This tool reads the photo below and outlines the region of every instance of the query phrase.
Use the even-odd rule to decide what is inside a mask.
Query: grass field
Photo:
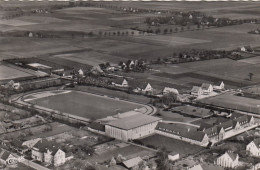
[[[96,119],[103,118],[107,116],[112,116],[118,113],[122,113],[128,111],[138,108],[140,108],[143,106],[140,104],[118,100],[106,97],[94,95],[83,92],[76,91],[72,91],[72,92],[64,94],[61,94],[44,98],[34,99],[36,100],[31,100],[30,102],[40,106],[46,107],[52,109],[71,114],[78,116],[87,118],[92,119]]]
[[[255,113],[260,114],[260,100],[249,98],[237,96],[227,93],[213,97],[208,98],[199,100],[199,102],[213,105],[228,108],[235,109],[248,112],[252,112]]]
[[[14,68],[10,67],[7,66],[0,63],[0,81],[3,80],[9,79],[8,80],[19,78],[26,77],[30,77],[34,76],[34,75],[27,72],[21,71],[23,69],[18,70]]]
[[[167,151],[171,152],[173,151],[179,153],[181,157],[188,156],[186,155],[194,154],[203,149],[204,148],[197,145],[193,145],[186,142],[171,138],[156,134],[156,135],[151,136],[141,139],[142,142],[146,145],[151,145],[158,148],[162,148],[165,147]]]

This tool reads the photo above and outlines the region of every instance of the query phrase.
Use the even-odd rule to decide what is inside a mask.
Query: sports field
[[[213,97],[207,98],[199,100],[199,102],[212,105],[228,108],[244,111],[249,112],[260,114],[260,100],[250,98],[242,97],[230,94],[231,93],[228,93],[220,95]]]
[[[112,116],[118,113],[121,113],[143,107],[143,105],[126,101],[119,100],[103,96],[95,95],[89,93],[77,91],[72,91],[68,93],[58,94],[32,100],[29,102],[31,103],[48,108],[74,115],[90,119],[96,119],[103,118],[108,116]]]

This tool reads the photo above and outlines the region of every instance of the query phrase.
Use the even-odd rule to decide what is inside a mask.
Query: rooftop
[[[161,118],[156,117],[139,113],[131,116],[120,118],[116,120],[107,123],[107,125],[108,125],[122,129],[128,130],[131,129],[141,126],[151,123],[161,120]]]
[[[123,162],[123,163],[127,168],[131,168],[139,164],[142,160],[140,157],[136,157],[134,158],[133,158]]]

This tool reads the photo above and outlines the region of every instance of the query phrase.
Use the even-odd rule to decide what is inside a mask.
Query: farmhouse
[[[219,82],[213,86],[213,89],[216,90],[223,90],[224,88],[224,84],[222,80],[221,82]]]
[[[243,46],[243,48],[242,46],[240,50],[243,52],[254,52],[254,50],[249,46]]]
[[[166,87],[163,89],[163,95],[170,93],[179,94],[178,90],[174,88]]]
[[[112,85],[119,87],[128,87],[128,83],[126,79],[117,78],[119,79],[115,79],[112,81]]]
[[[195,96],[193,97],[198,97],[202,95],[203,93],[203,92],[202,88],[197,86],[193,86],[192,90],[191,91],[191,95]]]
[[[209,143],[207,134],[203,132],[199,131],[192,131],[177,127],[170,124],[159,122],[157,126],[156,127],[155,132],[161,135],[167,136],[173,138],[188,142],[192,144],[194,144],[206,147]]]
[[[238,162],[239,157],[238,154],[235,154],[231,152],[224,152],[226,153],[217,158],[214,162],[215,164],[221,166],[225,168],[234,168],[238,166],[239,160]]]
[[[203,83],[201,86],[202,91],[203,89],[203,94],[207,95],[211,93],[213,90],[213,86],[212,85],[207,83]]]
[[[254,140],[249,143],[246,147],[246,151],[251,155],[255,156],[260,157],[260,138],[258,138]]]
[[[135,92],[143,93],[147,94],[151,94],[153,93],[153,89],[151,85],[149,84],[151,83],[143,82],[130,81],[129,84],[129,85],[133,90]]]
[[[65,152],[60,149],[57,143],[49,141],[45,139],[41,139],[43,140],[37,142],[32,148],[32,152],[31,154],[32,158],[41,162],[46,162],[44,163],[52,164],[55,166],[59,166],[65,163],[67,160],[72,158],[71,156],[66,158],[66,156]]]
[[[159,118],[152,116],[139,113],[134,115],[117,119],[117,120],[112,121],[105,124],[105,134],[108,136],[121,140],[125,141],[135,139],[137,139],[150,134],[153,134],[156,126],[161,118]]]

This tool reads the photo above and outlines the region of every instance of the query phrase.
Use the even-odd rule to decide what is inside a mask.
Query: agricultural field
[[[82,117],[92,119],[97,119],[115,115],[118,113],[121,113],[132,110],[134,109],[143,107],[145,105],[143,105],[136,103],[119,100],[107,97],[91,94],[84,92],[76,91],[72,91],[70,92],[65,94],[61,94],[32,100],[29,102],[31,103],[48,108],[71,114]]]
[[[250,112],[260,114],[260,100],[244,97],[234,95],[229,93],[225,93],[220,95],[204,99],[199,100],[198,102],[217,106],[222,107],[239,110],[247,112]]]
[[[201,147],[197,145],[193,145],[189,143],[175,139],[160,135],[156,134],[142,139],[140,141],[144,143],[144,145],[150,145],[157,148],[161,148],[165,147],[168,152],[172,152],[172,151],[176,152],[180,154],[180,157],[184,157],[189,155],[190,154],[194,154],[204,149]]]

